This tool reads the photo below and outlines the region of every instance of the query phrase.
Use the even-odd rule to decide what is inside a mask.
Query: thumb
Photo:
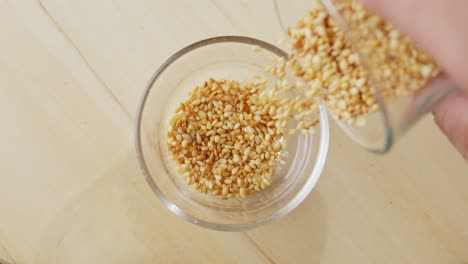
[[[444,132],[451,142],[468,162],[468,95],[461,91],[457,91],[439,104],[433,109],[435,120],[439,127]]]

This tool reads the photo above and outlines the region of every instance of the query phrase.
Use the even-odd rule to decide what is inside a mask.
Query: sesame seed
[[[264,173],[273,169],[277,161],[278,153],[282,149],[261,148],[259,145],[268,140],[278,141],[283,135],[281,126],[283,122],[276,122],[279,117],[271,116],[270,112],[275,115],[281,102],[273,97],[265,97],[267,80],[257,80],[243,84],[234,81],[209,79],[199,88],[195,87],[186,101],[182,102],[170,122],[167,145],[172,157],[177,165],[177,171],[182,174],[187,185],[192,186],[198,191],[207,195],[218,196],[224,199],[237,197],[244,198],[256,190],[262,190],[266,185],[262,187],[260,182],[254,180],[256,175]],[[267,133],[266,123],[270,123],[271,134]],[[250,184],[253,184],[250,191],[246,191]]]

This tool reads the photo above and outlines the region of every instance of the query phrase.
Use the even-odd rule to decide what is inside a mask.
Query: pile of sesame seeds
[[[180,103],[170,123],[168,134],[168,148],[173,159],[177,164],[177,170],[184,177],[187,184],[196,188],[199,192],[216,196],[225,199],[235,197],[242,197],[264,189],[271,184],[277,163],[279,153],[284,147],[283,135],[286,122],[282,101],[271,97],[266,91],[266,80],[257,80],[243,84],[236,81],[210,79],[190,92],[188,100]]]

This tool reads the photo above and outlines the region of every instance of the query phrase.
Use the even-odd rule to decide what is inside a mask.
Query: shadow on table
[[[314,189],[301,205],[287,216],[270,225],[254,230],[247,232],[247,235],[258,244],[274,263],[319,263],[323,252],[324,245],[326,241],[326,233],[327,229],[326,220],[326,213],[322,198],[319,190]]]

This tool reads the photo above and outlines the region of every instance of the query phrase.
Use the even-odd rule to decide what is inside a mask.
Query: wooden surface
[[[139,97],[148,78],[168,56],[191,42],[216,35],[239,34],[251,36],[275,43],[282,35],[271,1],[170,0],[0,0],[0,119],[2,131],[0,141],[0,259],[9,263],[329,263],[468,263],[468,168],[434,125],[430,115],[407,135],[388,156],[374,156],[358,149],[336,126],[332,126],[331,148],[325,171],[313,192],[302,205],[288,216],[270,225],[244,233],[225,233],[205,230],[185,222],[168,211],[153,195],[145,184],[138,167],[132,144],[133,119]]]

